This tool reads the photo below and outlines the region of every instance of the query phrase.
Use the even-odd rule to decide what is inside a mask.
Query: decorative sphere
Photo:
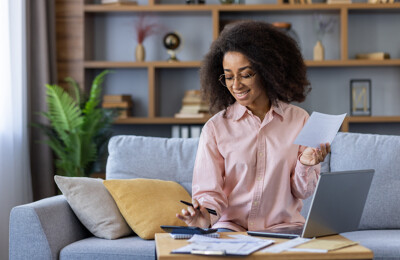
[[[170,50],[174,50],[178,48],[180,44],[180,38],[176,33],[170,32],[172,33],[167,33],[164,37],[163,42],[165,47]]]

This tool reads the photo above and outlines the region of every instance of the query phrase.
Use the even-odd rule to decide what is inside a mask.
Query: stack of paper
[[[191,254],[214,255],[222,255],[241,256],[245,256],[250,254],[273,243],[273,240],[267,240],[245,236],[234,236],[235,239],[224,239],[212,238],[199,235],[195,235],[189,240],[190,244],[172,251],[171,253],[178,254]]]

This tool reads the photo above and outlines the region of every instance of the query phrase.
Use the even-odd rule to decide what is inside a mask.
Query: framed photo
[[[355,79],[350,81],[350,116],[371,116],[371,79]]]

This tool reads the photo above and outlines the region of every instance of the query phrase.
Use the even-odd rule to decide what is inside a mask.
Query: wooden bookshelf
[[[157,85],[159,85],[157,71],[187,68],[196,69],[200,68],[201,61],[182,61],[178,62],[154,61],[137,62],[96,60],[89,52],[95,43],[89,39],[88,33],[96,28],[93,24],[95,17],[109,14],[114,16],[119,14],[124,15],[130,12],[136,15],[143,12],[156,13],[161,16],[165,13],[177,14],[206,13],[210,18],[212,26],[212,39],[216,39],[219,34],[221,20],[225,14],[231,15],[246,13],[268,13],[272,12],[283,13],[288,16],[293,15],[309,14],[318,11],[333,13],[337,14],[339,18],[339,59],[319,61],[306,60],[306,65],[311,68],[333,68],[370,67],[400,67],[400,57],[394,57],[388,60],[356,60],[349,56],[348,45],[349,38],[348,31],[351,15],[355,13],[377,13],[394,12],[400,14],[400,3],[386,4],[371,4],[363,3],[341,4],[326,4],[322,3],[310,4],[283,4],[278,0],[278,4],[232,5],[207,4],[203,5],[171,4],[159,4],[154,0],[149,0],[147,5],[106,5],[94,4],[95,0],[57,0],[56,5],[56,17],[58,26],[57,31],[57,52],[60,53],[57,63],[60,83],[66,76],[74,77],[82,86],[87,81],[91,71],[102,69],[138,69],[146,71],[148,84],[147,117],[134,117],[116,120],[116,124],[203,124],[206,119],[186,119],[170,117],[162,117],[157,114],[157,107],[159,102]],[[348,124],[361,122],[370,123],[399,121],[399,117],[350,117],[345,120],[342,129],[348,131]]]

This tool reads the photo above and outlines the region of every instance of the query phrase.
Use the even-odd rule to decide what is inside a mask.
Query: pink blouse
[[[227,228],[237,231],[271,229],[281,227],[303,225],[305,220],[301,215],[302,201],[313,193],[320,173],[320,165],[312,166],[306,166],[300,163],[298,159],[305,147],[300,146],[293,143],[309,116],[305,110],[289,104],[278,102],[277,106],[272,106],[262,122],[245,107],[236,102],[227,109],[226,118],[223,117],[223,111],[216,114],[204,126],[200,139],[194,168],[192,189],[193,195],[203,206],[217,210],[218,215],[211,218],[213,228]]]

